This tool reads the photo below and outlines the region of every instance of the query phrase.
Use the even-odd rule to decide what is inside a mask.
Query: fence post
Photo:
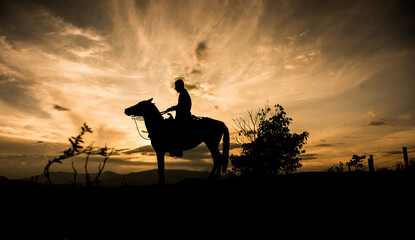
[[[403,147],[403,151],[404,161],[405,169],[408,170],[409,168],[409,164],[408,157],[407,148],[405,147]]]
[[[374,172],[374,166],[373,155],[370,155],[370,157],[368,159],[369,172]]]

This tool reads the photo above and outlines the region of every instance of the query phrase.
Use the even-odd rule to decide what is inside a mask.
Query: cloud
[[[197,63],[199,63],[199,64],[204,62],[207,61],[208,55],[207,50],[207,46],[206,42],[203,41],[198,43],[196,49],[194,51],[194,55]]]
[[[155,156],[155,152],[152,146],[150,145],[145,145],[134,149],[125,151],[122,151],[123,154],[132,154],[139,153],[143,155],[151,156]]]
[[[306,160],[314,160],[318,158],[319,154],[302,154],[299,156],[303,159],[302,160],[308,161]]]
[[[387,125],[387,123],[385,121],[381,120],[377,121],[369,121],[368,125],[371,126],[380,126]]]
[[[196,49],[194,50],[194,54],[196,58],[197,62],[201,62],[206,60],[207,58],[207,46],[206,42],[203,41],[198,43]]]
[[[40,104],[40,99],[36,95],[36,85],[32,82],[19,77],[15,75],[5,74],[0,74],[0,101],[4,103],[8,106],[23,112],[32,114],[41,118],[49,118],[51,115],[43,110]],[[0,52],[1,50],[1,43],[0,45]]]
[[[338,143],[332,144],[326,143],[314,145],[314,147],[332,147],[338,145],[340,145],[345,144],[340,142]]]
[[[56,104],[52,107],[56,110],[61,111],[70,111],[70,109],[68,108],[63,107],[59,105]]]
[[[403,154],[403,151],[399,151],[393,150],[395,151],[386,151],[382,153],[387,156],[392,155],[399,154]]]
[[[189,73],[194,74],[201,74],[202,72],[203,71],[196,69],[194,69]]]
[[[316,142],[321,144],[321,159],[326,157],[322,152],[339,152],[333,159],[342,157],[343,152],[334,144],[345,135],[360,136],[361,121],[354,122],[361,112],[366,115],[363,124],[373,126],[373,139],[348,139],[356,145],[372,144],[393,129],[414,126],[410,107],[414,107],[413,94],[414,33],[412,12],[408,1],[387,1],[383,4],[369,1],[308,1],[244,1],[236,4],[232,1],[183,1],[99,1],[26,1],[0,1],[0,112],[0,132],[45,141],[65,141],[67,137],[75,134],[80,124],[85,121],[95,130],[96,126],[107,126],[93,135],[107,140],[109,145],[153,155],[150,151],[136,150],[137,139],[131,136],[136,129],[123,114],[120,106],[129,106],[141,99],[155,98],[161,109],[169,106],[178,98],[167,92],[170,82],[177,76],[185,77],[187,86],[192,95],[194,113],[214,117],[231,124],[233,117],[262,105],[266,98],[275,103],[281,103],[295,119],[295,124],[310,132],[318,139],[320,134],[332,142]],[[185,157],[193,154],[195,159],[210,159],[207,149],[195,149],[195,153],[185,152]],[[72,109],[66,114],[59,114],[59,109],[50,109],[56,103]],[[396,126],[382,127],[389,123],[381,118],[389,119]],[[405,141],[413,142],[413,134],[408,133]],[[193,163],[187,159],[181,162]],[[126,154],[129,158],[138,157]]]
[[[210,150],[206,147],[207,146],[203,143],[192,149],[184,151],[182,159],[184,159],[192,161],[203,161],[203,159],[211,159],[211,155]],[[130,150],[118,150],[123,154],[127,154],[127,155],[139,153],[146,156],[155,156],[155,152],[152,146],[150,145],[146,145]],[[241,146],[240,144],[234,143],[230,143],[230,150],[240,148]],[[219,150],[222,151],[222,144],[219,145]]]
[[[195,84],[191,84],[185,83],[185,88],[190,91],[195,90],[196,90],[196,91],[200,89],[200,86],[199,86]]]
[[[315,147],[330,147],[334,145],[332,144],[317,144],[319,145],[315,145]]]
[[[174,82],[179,79],[182,79],[183,80],[185,84],[185,88],[189,91],[198,91],[202,88],[200,88],[200,84],[198,83],[194,83],[194,84],[186,82],[186,81],[187,80],[182,77],[177,77],[172,83],[171,81],[170,88],[173,89],[175,88],[175,84]]]
[[[185,151],[184,151],[182,160],[183,159],[185,159],[193,161],[199,161],[203,159],[211,157],[210,156],[210,151],[203,143],[195,148]],[[147,156],[154,156],[156,155],[154,150],[152,146],[150,145],[145,145],[134,149],[125,151],[122,151],[122,154],[127,154],[127,155],[139,153],[139,154]]]

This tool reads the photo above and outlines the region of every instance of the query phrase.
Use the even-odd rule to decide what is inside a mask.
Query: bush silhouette
[[[306,141],[309,134],[307,131],[300,134],[290,132],[289,126],[293,119],[287,117],[286,113],[281,105],[275,105],[273,110],[267,106],[255,113],[248,111],[248,118],[238,118],[234,120],[238,128],[238,134],[240,137],[237,141],[242,142],[242,150],[240,155],[231,155],[230,159],[233,167],[233,171],[237,174],[262,176],[271,175],[276,175],[280,173],[287,173],[292,172],[301,167],[300,159],[300,154],[306,152],[301,150]]]
[[[340,173],[344,171],[344,165],[340,160],[339,165],[334,165],[324,170],[326,172],[335,173],[333,172]]]

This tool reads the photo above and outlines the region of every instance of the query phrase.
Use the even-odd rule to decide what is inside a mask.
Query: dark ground
[[[101,237],[113,239],[131,239],[171,237],[191,237],[195,239],[220,236],[233,239],[253,236],[257,239],[272,238],[287,236],[299,238],[300,236],[319,237],[326,235],[336,239],[349,234],[362,236],[366,234],[372,237],[376,234],[393,233],[394,240],[398,234],[409,234],[405,231],[414,229],[415,198],[414,193],[414,174],[402,172],[372,172],[336,174],[322,173],[303,173],[264,178],[233,178],[220,180],[214,183],[208,183],[199,179],[187,179],[176,184],[161,186],[96,187],[89,189],[82,187],[74,188],[69,185],[56,185],[52,188],[42,184],[33,185],[23,181],[1,179],[2,217],[7,222],[2,224],[2,236],[14,236],[1,239],[31,239],[36,236],[40,239],[100,239]]]

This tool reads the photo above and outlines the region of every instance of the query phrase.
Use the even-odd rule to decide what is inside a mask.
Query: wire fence
[[[401,151],[389,151],[388,153],[380,155],[377,153],[369,154],[374,156],[373,157],[374,165],[375,169],[392,168],[396,167],[397,163],[404,163],[404,157],[403,150]],[[407,149],[408,159],[410,160],[414,160],[413,156],[411,159],[411,157],[415,152],[415,146],[408,146]]]

